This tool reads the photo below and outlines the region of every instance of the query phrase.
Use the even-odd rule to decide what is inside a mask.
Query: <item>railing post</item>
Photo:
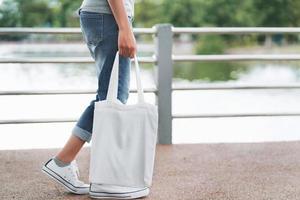
[[[172,51],[172,45],[173,41],[172,26],[171,24],[159,24],[154,27],[157,29],[155,41],[156,49],[155,54],[157,59],[157,63],[156,83],[158,89],[156,99],[158,107],[158,112],[159,116],[158,123],[158,142],[161,144],[172,144],[172,80],[173,74]]]

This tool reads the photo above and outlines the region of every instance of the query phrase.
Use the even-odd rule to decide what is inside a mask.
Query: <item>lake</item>
[[[245,117],[243,118],[210,118],[188,119],[173,119],[173,143],[207,143],[288,141],[300,139],[300,117]],[[172,114],[219,114],[242,113],[270,113],[291,112],[300,113],[300,89],[284,90],[272,90],[222,90],[172,91]],[[0,90],[44,90],[77,89],[96,89],[95,69],[93,64],[0,64]],[[34,95],[0,96],[0,119],[65,118],[78,118],[91,100],[96,97],[92,93],[82,95]],[[235,79],[221,80],[209,80],[205,78],[195,79],[187,79],[188,74],[185,70],[184,78],[180,78],[181,72],[178,68],[188,69],[184,66],[192,65],[188,63],[176,64],[173,82],[173,86],[218,85],[283,85],[300,84],[300,69],[293,66],[295,62],[253,62],[247,69],[234,72]],[[50,148],[62,147],[66,141],[75,123],[48,123],[0,125],[0,149],[17,149]],[[82,43],[66,44],[32,44],[2,43],[0,50],[2,57],[17,57],[76,56],[89,56],[87,49]],[[153,79],[153,68],[146,65],[141,65],[142,79],[144,88],[155,87]],[[154,47],[146,44],[138,46],[143,55]],[[127,104],[132,104],[136,102],[136,93],[131,93]],[[146,93],[146,102],[154,103],[155,95]],[[133,78],[130,83],[130,88],[135,88],[135,79]],[[133,70],[130,77],[134,77]]]

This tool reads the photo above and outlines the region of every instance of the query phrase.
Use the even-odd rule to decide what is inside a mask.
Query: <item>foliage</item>
[[[300,11],[299,13],[300,5],[300,1],[296,0],[253,0],[253,16],[256,16],[257,24],[259,26],[299,26],[300,22]]]
[[[20,18],[19,5],[18,3],[10,0],[4,0],[1,5],[0,10],[0,22],[1,26],[12,27],[16,26],[20,24]]]
[[[203,20],[205,13],[206,15],[205,9],[203,9],[203,7],[205,0],[183,0],[185,1],[179,0],[165,0],[163,4],[161,5],[162,7],[162,11],[161,15],[164,22],[167,22],[172,24],[175,26],[186,27],[190,26],[191,27],[195,27],[200,26],[203,24]]]
[[[21,18],[19,10],[19,6],[18,2],[16,2],[9,0],[4,0],[1,5],[0,10],[0,25],[4,27],[13,27],[20,26],[21,24]],[[15,40],[19,39],[24,38],[24,36],[18,35],[1,35],[1,39],[4,40]]]
[[[187,27],[196,26],[217,26],[219,27],[226,26],[299,26],[300,22],[300,1],[292,0],[245,0],[241,1],[237,0],[156,0],[136,0],[135,9],[135,18],[134,23],[141,27],[149,27],[159,23],[171,23],[175,26]],[[0,22],[1,26],[33,26],[59,26],[63,27],[68,26],[78,26],[78,19],[76,15],[76,10],[80,7],[82,0],[33,0],[29,1],[25,0],[2,0],[0,7]]]
[[[46,0],[31,0],[28,4],[27,2],[29,1],[23,0],[14,0],[19,3],[17,4],[19,5],[18,9],[20,13],[20,19],[21,25],[25,27],[38,26],[38,27],[43,26],[47,26],[45,25],[51,26],[51,11],[48,6],[48,4]]]
[[[237,70],[243,70],[242,66],[236,63],[226,62],[197,62],[190,65],[185,65],[185,68],[183,69],[175,65],[174,75],[179,77],[183,77],[191,80],[196,79],[200,79],[212,81],[223,81],[237,78],[235,76]],[[208,35],[200,38],[197,43],[195,51],[196,51],[196,54],[201,55],[220,54],[224,54],[227,44],[223,37],[218,35]]]
[[[300,25],[300,0],[192,0],[136,0],[135,9],[134,26],[139,27],[151,27],[156,24],[161,23],[169,23],[179,27],[201,27],[205,26],[220,27],[233,27],[238,26],[242,27],[271,26],[291,26],[296,27]],[[79,27],[79,20],[76,11],[80,7],[82,0],[0,0],[0,27]],[[198,78],[213,80],[220,80],[235,79],[234,74],[239,67],[236,63],[222,62],[219,63],[211,62],[204,63],[186,64],[184,68],[180,68],[176,64],[174,72],[176,77],[179,74],[188,74],[187,78],[191,79]],[[197,42],[195,53],[200,54],[223,54],[228,46],[250,45],[256,43],[264,42],[265,35],[237,36],[230,35],[221,36],[213,35],[200,37]],[[20,39],[25,36],[16,35],[14,36],[7,35],[2,35],[0,39]],[[286,35],[284,40],[289,41],[298,40],[297,35]],[[282,40],[282,35],[274,35],[273,40],[279,44]]]

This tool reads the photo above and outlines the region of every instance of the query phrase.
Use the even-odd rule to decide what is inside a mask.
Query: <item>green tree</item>
[[[19,10],[19,6],[18,2],[11,0],[4,0],[1,5],[0,8],[0,23],[1,27],[15,27],[20,25],[20,18],[21,18]]]
[[[12,0],[3,0],[0,7],[0,26],[3,27],[16,27],[21,26],[20,18],[21,20],[21,18],[19,10],[18,3]],[[17,40],[27,37],[23,35],[0,35],[0,39],[3,40]]]
[[[51,26],[52,24],[51,11],[48,5],[48,1],[46,0],[33,0],[29,1],[25,0],[15,0],[18,2],[19,6],[20,18],[21,16],[21,22],[22,26],[26,27],[41,26]]]
[[[213,1],[205,1],[205,5],[204,5],[203,9],[205,9],[205,13],[203,21],[204,21],[205,25],[211,25],[219,27],[244,26],[253,26],[255,22],[255,18],[252,14],[253,8],[253,1],[256,1],[254,0],[245,0],[241,1],[237,0],[217,0]]]
[[[164,22],[172,23],[174,26],[185,27],[193,27],[201,26],[203,23],[203,18],[206,13],[204,8],[204,4],[205,0],[183,0],[185,1],[179,0],[165,0],[163,4],[162,5],[162,18]]]
[[[300,24],[300,1],[296,0],[254,0],[253,3],[254,8],[253,17],[254,15],[257,23],[257,26],[291,26],[299,26]]]
[[[134,18],[134,25],[140,27],[151,27],[155,25],[155,24],[162,23],[162,19],[163,17],[162,13],[161,2],[160,1],[146,0],[139,0],[141,1],[137,1],[135,5]]]
[[[80,5],[82,1],[83,0],[61,0],[56,3],[56,8],[53,10],[56,17],[57,23],[58,21],[58,26],[63,27],[77,26],[79,25],[79,21],[76,15],[76,12]]]

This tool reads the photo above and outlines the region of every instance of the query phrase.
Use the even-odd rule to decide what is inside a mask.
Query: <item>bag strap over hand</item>
[[[107,95],[107,100],[112,102],[117,100],[118,85],[119,75],[119,52],[117,51],[112,69],[112,70],[109,83]],[[137,87],[138,95],[138,103],[144,103],[144,94],[140,76],[139,64],[138,63],[137,57],[135,54],[134,58],[135,64],[135,71]]]

